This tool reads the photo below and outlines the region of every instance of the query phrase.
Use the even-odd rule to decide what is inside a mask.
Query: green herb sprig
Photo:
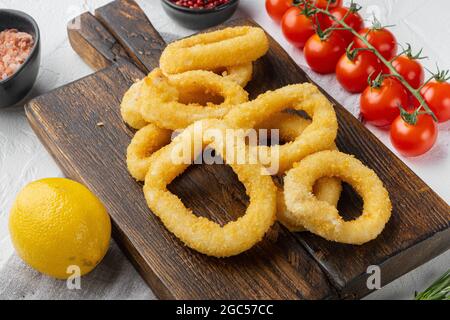
[[[415,294],[415,300],[450,300],[450,268],[445,274],[434,283],[427,289],[423,292]]]

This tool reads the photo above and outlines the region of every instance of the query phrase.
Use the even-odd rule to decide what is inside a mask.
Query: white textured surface
[[[36,137],[27,123],[22,106],[0,110],[0,299],[19,298],[35,299],[44,298],[56,299],[87,298],[136,298],[148,299],[154,296],[114,243],[107,257],[100,267],[87,277],[82,279],[82,290],[77,292],[67,290],[64,283],[41,275],[27,267],[14,254],[8,234],[7,225],[8,212],[15,195],[26,183],[44,177],[62,176],[61,172]],[[34,16],[41,28],[43,54],[40,74],[32,95],[40,94],[89,74],[92,72],[71,49],[66,34],[66,24],[69,19],[87,10],[91,10],[110,1],[107,0],[0,0],[0,8],[10,8],[24,11]],[[449,0],[359,0],[364,7],[362,12],[368,19],[374,12],[385,24],[396,24],[394,31],[400,42],[409,42],[416,48],[424,47],[426,54],[432,58],[424,63],[433,70],[435,60],[443,68],[450,68],[450,43],[448,39],[450,32],[450,22],[448,15],[450,4]],[[450,169],[449,142],[449,124],[440,127],[440,136],[437,146],[425,156],[414,159],[401,159],[448,203],[450,199],[449,175]],[[415,290],[421,290],[450,267],[450,251],[367,297],[375,299],[410,299]],[[301,66],[306,66],[301,53],[287,44],[282,37],[280,29],[266,16],[262,0],[241,0],[241,6],[236,16],[250,16],[269,31]],[[138,0],[156,28],[162,32],[185,36],[191,32],[177,26],[165,16],[157,0]],[[358,96],[348,94],[340,89],[333,76],[319,76],[309,71],[312,78],[328,91],[354,114],[358,114]],[[369,128],[391,149],[387,132],[371,127]]]

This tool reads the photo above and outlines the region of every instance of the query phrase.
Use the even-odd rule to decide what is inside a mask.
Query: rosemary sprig
[[[450,300],[450,268],[445,274],[434,283],[427,289],[423,292],[415,294],[415,300]]]

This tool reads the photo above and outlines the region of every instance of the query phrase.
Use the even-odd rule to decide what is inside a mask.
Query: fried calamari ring
[[[129,89],[125,94],[122,101],[121,106],[121,114],[124,121],[131,127],[138,130],[142,128],[149,123],[143,119],[138,105],[141,97],[141,93],[143,89],[144,81],[140,80],[132,85]]]
[[[255,129],[279,129],[279,137],[281,142],[289,142],[294,141],[297,137],[301,135],[306,128],[311,124],[311,120],[306,119],[296,114],[289,113],[285,112],[280,112],[263,121],[256,126]]]
[[[144,81],[145,90],[142,90],[139,102],[140,112],[145,121],[156,124],[158,127],[173,130],[182,129],[197,121],[205,119],[218,119],[222,118],[236,105],[248,101],[248,93],[241,87],[237,84],[211,72],[207,71],[191,71],[166,77],[160,69],[155,69]],[[215,94],[223,97],[223,103],[217,104],[208,102],[206,106],[201,105],[197,103],[183,103],[180,99],[184,91],[190,88],[202,89],[205,94]]]
[[[161,55],[160,64],[161,69],[167,74],[176,74],[194,70],[214,70],[227,67],[244,64],[255,61],[266,54],[269,48],[269,41],[264,31],[260,28],[254,27],[245,26],[239,27],[228,28],[212,32],[200,34],[174,42],[168,45]]]
[[[195,149],[194,137],[203,137],[203,147],[212,146],[225,160],[227,151],[222,142],[212,141],[200,131],[199,126],[204,129],[213,128],[220,131],[224,137],[226,128],[221,120],[205,120],[196,123],[186,129],[168,145],[152,155],[148,172],[145,182],[144,193],[149,207],[153,213],[159,217],[167,229],[189,247],[204,254],[217,257],[227,257],[239,254],[249,249],[261,240],[276,220],[276,188],[269,175],[261,175],[262,166],[258,164],[254,165],[248,164],[239,165],[232,163],[230,165],[246,189],[250,202],[245,215],[235,221],[229,223],[222,227],[208,219],[197,216],[190,210],[185,207],[180,199],[167,190],[167,186],[191,165],[188,163],[173,161],[173,156],[187,145]],[[192,161],[199,155],[192,151],[189,159]]]
[[[283,112],[277,114],[263,122],[259,126],[259,128],[270,129],[279,129],[280,141],[287,142],[295,140],[312,122],[296,114]],[[335,207],[337,207],[342,191],[342,185],[340,180],[336,178],[325,177],[317,180],[313,187],[313,192],[319,201],[324,201]],[[291,232],[302,232],[307,230],[301,225],[293,224],[287,217],[292,214],[287,213],[287,208],[285,203],[283,187],[278,185],[277,198],[277,219],[282,224]],[[332,150],[337,150],[337,146],[333,146]]]
[[[245,88],[250,81],[252,80],[253,72],[253,64],[251,62],[243,64],[230,66],[231,67],[227,67],[223,68],[226,69],[220,73],[223,77],[234,82],[238,84],[242,87]]]
[[[338,178],[334,178],[325,177],[317,180],[313,187],[313,193],[319,201],[323,201],[329,204],[334,207],[337,207],[341,195],[342,189],[342,183]],[[284,191],[282,188],[278,188],[277,193],[277,217],[278,221],[286,227],[289,231],[294,232],[303,232],[308,230],[305,227],[297,221],[292,221],[291,217],[292,213],[288,211],[286,204],[284,195]]]
[[[243,64],[239,65],[235,65],[227,67],[224,67],[212,70],[205,70],[207,71],[211,71],[227,79],[236,83],[242,87],[245,88],[252,79],[253,75],[253,62]],[[170,74],[163,72],[166,76],[170,76]]]
[[[288,211],[288,218],[294,225],[299,224],[303,225],[310,231],[328,240],[342,243],[360,245],[375,239],[383,230],[391,215],[392,207],[388,193],[383,184],[374,171],[366,167],[358,160],[352,156],[335,151],[323,151],[304,158],[293,170],[289,171],[285,179],[285,198]],[[361,196],[364,202],[363,214],[353,221],[344,221],[336,208],[328,203],[319,200],[312,193],[312,189],[316,180],[325,176],[332,177],[338,177],[352,185]]]
[[[127,150],[127,164],[130,174],[138,181],[144,181],[150,164],[150,157],[154,152],[171,143],[172,131],[159,128],[153,124],[149,124],[138,131],[132,140]]]
[[[143,119],[140,110],[140,105],[142,102],[142,90],[146,90],[146,86],[144,80],[140,80],[131,86],[129,90],[125,94],[121,104],[121,113],[124,120],[130,127],[139,130],[149,123]],[[205,88],[199,87],[181,86],[179,92],[179,101],[183,103],[195,103],[203,105],[210,103],[222,104],[223,98],[212,92],[205,92]],[[222,75],[227,79],[241,84],[245,82],[245,85],[251,78],[252,68],[251,63],[249,69],[247,65],[228,68],[233,72],[227,76],[227,71],[224,71]],[[179,78],[184,79],[181,75]]]
[[[319,91],[317,87],[309,83],[291,85],[274,91],[270,91],[261,95],[255,100],[242,104],[230,110],[224,119],[227,125],[233,128],[240,128],[249,129],[259,127],[260,124],[286,109],[304,110],[312,119],[312,123],[293,141],[280,146],[249,146],[250,152],[254,154],[267,154],[270,162],[269,167],[274,167],[279,166],[278,174],[281,174],[292,168],[293,164],[299,161],[305,157],[316,152],[327,150],[332,148],[337,135],[338,125],[336,115],[332,105],[324,95]],[[272,150],[278,151],[274,154]]]

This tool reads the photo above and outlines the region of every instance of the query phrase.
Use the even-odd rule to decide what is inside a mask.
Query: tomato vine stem
[[[437,123],[438,121],[436,116],[430,108],[420,93],[420,91],[413,88],[398,72],[393,66],[391,62],[384,58],[378,50],[374,46],[370,44],[366,37],[361,35],[354,29],[347,24],[344,20],[337,19],[328,9],[321,9],[316,6],[310,2],[309,5],[315,8],[316,13],[321,13],[329,17],[329,18],[343,27],[339,30],[347,30],[364,43],[380,60],[389,70],[392,76],[396,77],[411,93],[420,103],[420,108],[424,108],[427,114],[429,114]],[[309,0],[303,0],[305,4]]]

